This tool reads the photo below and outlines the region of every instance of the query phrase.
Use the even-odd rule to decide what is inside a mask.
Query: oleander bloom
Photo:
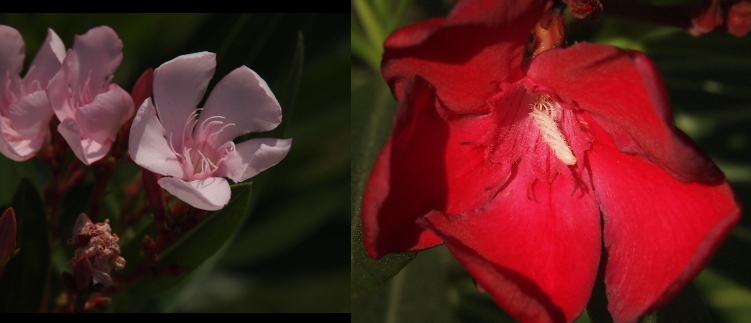
[[[89,30],[86,34],[75,37],[73,47],[68,50],[60,70],[50,82],[47,92],[53,110],[60,122],[58,130],[76,155],[83,163],[88,165],[104,157],[109,151],[120,128],[133,114],[134,105],[130,94],[112,82],[113,74],[123,59],[122,51],[123,45],[116,33],[109,26],[100,26]]]
[[[50,138],[49,125],[53,112],[45,91],[49,82],[58,71],[65,56],[65,49],[61,40],[52,29],[48,29],[47,37],[36,55],[24,78],[20,77],[25,55],[25,44],[19,32],[12,27],[0,25],[0,83],[0,140],[0,153],[15,161],[27,160],[35,155]]]
[[[374,259],[393,252],[417,251],[443,243],[501,308],[521,322],[573,322],[586,307],[602,261],[608,308],[615,322],[632,322],[664,305],[700,272],[740,217],[740,207],[722,172],[674,125],[666,89],[656,68],[644,54],[585,42],[524,57],[529,34],[550,4],[546,1],[459,0],[447,18],[434,18],[398,29],[386,39],[381,70],[399,104],[391,134],[375,161],[363,196],[362,213],[364,245]]]
[[[129,141],[130,155],[137,164],[155,173],[165,175],[158,182],[165,190],[194,207],[205,210],[219,210],[228,203],[231,194],[229,184],[224,177],[228,177],[235,182],[241,182],[276,164],[287,155],[293,139],[257,138],[238,143],[232,142],[235,137],[251,132],[260,132],[272,130],[281,123],[281,107],[264,80],[253,71],[245,66],[235,69],[218,82],[208,97],[202,109],[197,109],[216,67],[215,53],[200,52],[181,56],[163,64],[154,71],[153,88],[153,103],[151,97],[142,103],[132,124]]]

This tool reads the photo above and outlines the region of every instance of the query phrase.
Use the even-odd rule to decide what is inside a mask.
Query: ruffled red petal
[[[620,150],[629,153],[637,153],[670,172],[674,177],[685,181],[710,180],[723,176],[707,156],[699,151],[688,137],[672,125],[672,115],[664,83],[650,60],[641,53],[621,50],[614,47],[587,43],[579,43],[566,49],[555,49],[544,52],[531,59],[527,71],[528,78],[553,90],[565,101],[572,102],[590,113],[600,126],[612,136]]]
[[[414,224],[416,219],[434,210],[459,213],[487,204],[502,183],[505,175],[500,170],[500,165],[485,162],[485,150],[470,143],[489,131],[493,123],[488,116],[461,117],[443,107],[435,96],[435,90],[422,79],[417,78],[408,84],[408,94],[400,105],[396,114],[392,134],[379,154],[371,172],[363,197],[362,210],[363,229],[366,248],[371,256],[379,257],[387,253],[420,250],[440,243],[440,238]]]
[[[501,82],[513,82],[522,77],[519,65],[524,54],[529,32],[541,17],[549,1],[533,0],[515,1],[474,0],[458,2],[448,17],[427,20],[397,30],[384,41],[385,50],[382,63],[382,72],[399,102],[405,96],[405,83],[417,74],[436,87],[438,96],[448,108],[460,114],[475,114],[487,112],[486,99],[497,91]]]
[[[418,220],[420,224],[436,232],[452,253],[477,281],[506,312],[521,322],[572,322],[579,316],[587,304],[597,273],[601,249],[600,221],[599,208],[590,192],[569,174],[558,174],[551,183],[535,178],[532,162],[523,158],[515,167],[516,171],[507,184],[488,206],[477,210],[460,214],[446,214],[434,212]]]
[[[595,195],[601,206],[604,219],[604,238],[607,255],[605,280],[610,312],[616,322],[635,322],[639,317],[663,305],[698,274],[735,224],[739,220],[740,208],[727,182],[721,179],[714,182],[681,182],[663,168],[646,160],[641,155],[622,153],[607,133],[598,127],[591,126],[595,139],[593,147],[589,154]]]

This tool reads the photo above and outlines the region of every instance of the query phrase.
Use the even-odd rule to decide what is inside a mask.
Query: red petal
[[[474,114],[488,112],[485,101],[490,95],[498,91],[498,84],[502,82],[514,82],[523,76],[519,67],[530,31],[541,17],[548,2],[537,0],[514,1],[475,0],[458,2],[448,17],[427,20],[397,30],[384,41],[385,51],[381,69],[384,77],[390,85],[397,100],[401,101],[405,93],[405,83],[417,74],[435,86],[439,97],[447,107],[460,114]]]
[[[443,240],[451,252],[490,295],[509,315],[522,322],[571,322],[580,315],[587,303],[596,277],[601,249],[601,232],[599,211],[594,199],[586,187],[575,182],[570,174],[559,174],[549,185],[547,181],[535,179],[532,163],[523,159],[517,166],[518,171],[490,205],[472,212],[445,215],[439,212],[433,212],[424,218],[418,220],[420,224],[435,231]]]
[[[656,309],[668,301],[704,267],[739,218],[740,209],[727,182],[722,179],[712,182],[683,182],[676,179],[663,169],[638,155],[622,153],[615,145],[608,134],[594,124],[591,128],[596,138],[589,156],[595,194],[601,206],[604,219],[604,238],[607,254],[605,278],[610,311],[615,322],[633,322],[640,316]]]
[[[500,165],[485,162],[485,149],[470,143],[488,132],[493,123],[489,116],[460,117],[443,107],[435,97],[435,91],[423,79],[417,78],[408,85],[408,94],[400,106],[395,117],[392,135],[382,149],[374,165],[363,196],[362,217],[365,246],[371,256],[379,257],[387,253],[420,250],[441,243],[435,235],[417,226],[415,220],[433,210],[458,213],[485,205],[503,182],[505,175],[500,170]]]
[[[663,82],[651,61],[641,53],[620,50],[614,47],[585,43],[580,43],[566,49],[546,51],[533,58],[528,69],[528,77],[534,82],[538,82],[552,89],[565,101],[572,102],[590,113],[600,126],[614,138],[620,150],[629,153],[638,153],[669,171],[675,177],[685,181],[710,180],[723,176],[709,158],[698,150],[688,137],[673,126],[672,115],[666,89]]]

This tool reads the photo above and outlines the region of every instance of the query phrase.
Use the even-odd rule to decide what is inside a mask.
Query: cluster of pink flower
[[[562,24],[551,24],[551,2],[538,0],[513,1],[477,0],[457,2],[447,18],[434,18],[401,28],[386,38],[381,70],[399,104],[391,135],[377,157],[364,192],[362,210],[364,244],[371,257],[378,258],[390,253],[417,251],[443,244],[505,312],[521,322],[572,322],[584,311],[598,276],[604,281],[608,310],[614,322],[632,322],[664,305],[700,272],[740,217],[740,206],[720,169],[674,125],[666,89],[652,61],[640,52],[584,42],[565,48],[559,38]],[[534,52],[527,54],[529,35],[538,36]]]
[[[216,69],[215,53],[203,52],[179,56],[146,74],[149,79],[134,88],[132,95],[110,81],[123,58],[123,44],[114,30],[106,26],[91,29],[84,35],[76,36],[72,48],[66,50],[59,36],[51,29],[24,77],[20,76],[24,65],[25,45],[19,32],[12,27],[0,25],[0,152],[14,161],[24,161],[44,152],[45,147],[55,144],[51,138],[61,136],[80,161],[86,165],[92,165],[105,158],[118,140],[128,149],[131,159],[145,170],[155,183],[146,189],[153,191],[156,183],[174,196],[197,209],[212,211],[222,209],[230,200],[231,191],[226,176],[235,182],[241,182],[278,163],[288,154],[292,139],[259,138],[236,143],[234,139],[247,133],[269,131],[277,127],[282,120],[281,107],[265,81],[249,68],[242,66],[232,71],[217,84],[201,109],[197,108]],[[90,284],[112,285],[111,270],[124,268],[125,260],[119,256],[118,236],[112,233],[108,222],[93,224],[85,214],[81,214],[74,228],[74,238],[68,242],[76,246],[75,256],[68,264],[74,267],[74,279],[79,290],[87,289]],[[10,208],[0,222],[0,272],[14,251],[16,232],[15,216]],[[52,133],[56,123],[59,136]],[[118,136],[123,133],[130,135],[124,138]],[[156,188],[161,203],[161,192]]]
[[[243,181],[274,165],[286,156],[292,139],[259,138],[235,144],[232,139],[247,133],[273,130],[281,121],[281,107],[263,79],[245,66],[236,69],[221,80],[209,96],[201,112],[196,108],[203,97],[216,66],[215,53],[202,52],[180,56],[161,65],[153,73],[153,99],[135,103],[138,109],[130,131],[130,155],[137,164],[164,177],[158,181],[163,188],[192,206],[206,210],[218,210],[230,200],[230,187],[224,176],[236,182]],[[18,162],[34,157],[50,139],[49,123],[54,114],[60,121],[57,129],[80,160],[87,166],[103,158],[110,150],[121,127],[134,115],[134,104],[130,94],[111,81],[115,71],[123,59],[122,42],[110,27],[104,26],[91,29],[84,35],[76,37],[72,48],[66,51],[60,38],[50,28],[45,41],[32,62],[24,78],[20,77],[24,59],[24,43],[18,31],[10,27],[0,25],[0,77],[3,83],[0,89],[0,153]]]

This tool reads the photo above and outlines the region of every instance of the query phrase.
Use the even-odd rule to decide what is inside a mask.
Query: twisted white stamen
[[[540,131],[543,139],[548,145],[559,160],[565,164],[570,166],[576,164],[577,160],[571,149],[567,144],[564,136],[558,127],[557,120],[559,118],[561,107],[555,102],[545,95],[540,95],[535,102],[531,106],[532,111],[528,114]]]

